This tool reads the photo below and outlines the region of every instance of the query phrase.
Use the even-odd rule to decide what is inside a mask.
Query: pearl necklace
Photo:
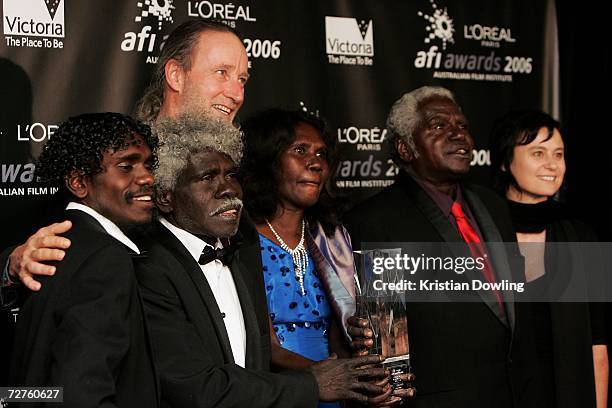
[[[290,254],[294,263],[294,267],[295,275],[298,280],[300,287],[302,296],[305,296],[304,281],[304,274],[306,273],[308,266],[308,258],[306,249],[304,245],[305,229],[305,222],[302,218],[301,238],[297,246],[293,249],[289,248],[288,246],[274,229],[268,220],[265,221],[279,243],[281,248]]]

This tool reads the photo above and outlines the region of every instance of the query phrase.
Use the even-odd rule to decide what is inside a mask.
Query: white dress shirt
[[[65,210],[79,210],[88,214],[98,221],[109,235],[116,239],[138,254],[140,254],[140,251],[136,244],[127,237],[114,223],[91,208],[82,204],[74,202],[69,202]],[[9,273],[10,257],[6,262],[2,274],[0,283],[2,287],[7,287],[18,282],[17,280],[13,280]],[[0,307],[5,305],[5,301],[0,296]]]
[[[246,341],[246,334],[243,315],[241,308],[240,302],[230,269],[217,259],[205,265],[199,265],[212,291],[219,309],[224,317],[223,319],[230,343],[235,364],[245,368]],[[169,223],[165,218],[160,217],[159,221],[163,225],[182,243],[197,263],[203,250],[206,246],[213,247],[194,235]],[[215,248],[223,248],[221,243],[218,239]]]
[[[136,244],[131,240],[121,231],[117,225],[107,218],[100,214],[92,208],[76,202],[71,202],[67,205],[66,210],[71,210],[73,209],[82,211],[88,214],[94,218],[99,222],[108,234],[122,243],[139,255],[140,251]]]

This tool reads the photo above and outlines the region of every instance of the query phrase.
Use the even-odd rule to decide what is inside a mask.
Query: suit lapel
[[[107,235],[113,238],[94,217],[83,211],[76,209],[68,209],[66,211],[67,219],[77,223],[81,223],[88,226],[88,228],[100,233]],[[120,244],[125,247],[122,243]]]
[[[473,213],[476,218],[485,243],[494,243],[487,246],[487,250],[493,265],[495,276],[498,283],[504,280],[508,282],[513,282],[512,275],[508,261],[508,255],[505,249],[501,235],[488,210],[480,198],[468,187],[463,186],[463,191]],[[511,290],[507,291],[500,291],[504,300],[505,311],[510,324],[510,328],[514,331],[515,321],[514,298],[514,292]],[[500,319],[504,319],[496,304],[492,291],[486,291],[493,303],[487,301],[487,304],[496,314]]]
[[[405,178],[403,181],[407,187],[407,191],[416,206],[430,222],[434,227],[444,242],[464,242],[456,229],[449,221],[436,204],[422,188],[409,176],[405,174]]]
[[[255,226],[246,213],[243,213],[237,236],[241,242],[234,254],[232,261],[232,270],[233,276],[237,277],[236,286],[243,312],[247,337],[246,368],[269,370],[270,355],[264,351],[270,342],[269,333],[269,318],[266,293],[264,286],[263,271],[259,234]],[[262,344],[263,340],[267,344]]]
[[[247,266],[253,264],[242,262],[241,257],[242,253],[238,251],[234,255],[231,264],[231,270],[238,296],[240,301],[246,333],[246,347],[245,368],[255,369],[259,369],[261,357],[259,352],[261,349],[259,329],[257,322],[257,318],[254,311],[254,305],[243,275],[249,273]]]
[[[411,197],[415,205],[431,223],[444,242],[452,243],[449,248],[454,257],[462,257],[471,256],[467,246],[457,245],[464,242],[457,230],[427,193],[408,175],[404,175],[402,182],[406,187],[406,191]],[[490,237],[494,233],[499,234],[486,209],[482,203],[475,194],[466,192],[472,212],[477,218],[478,224],[485,236],[483,240],[488,241]],[[492,291],[478,291],[477,293],[490,310],[504,325],[508,324],[505,317],[499,309],[495,296]],[[482,279],[482,275],[477,269],[472,270],[466,270],[464,274],[468,281]],[[506,264],[506,270],[510,271],[505,258],[499,262]],[[486,218],[485,226],[483,226],[480,219],[482,217]],[[513,328],[514,318],[514,313],[512,310],[511,324]],[[497,261],[493,265],[497,277]],[[492,256],[494,262],[498,257],[498,253]],[[485,234],[485,227],[489,234]],[[473,201],[478,203],[474,206]]]
[[[145,330],[145,334],[147,350],[150,357],[150,361],[152,366],[153,373],[155,373],[155,381],[157,400],[160,401],[161,399],[161,393],[159,373],[154,355],[153,350],[150,333],[147,320],[145,313],[145,309],[141,294],[139,285],[137,285],[137,295],[138,301],[140,305],[143,324]],[[146,253],[142,252],[140,253],[142,254],[130,253],[132,260],[134,264],[134,269],[137,269],[139,262],[146,258]]]
[[[157,226],[159,232],[158,237],[159,242],[175,255],[176,259],[179,261],[199,292],[200,296],[208,311],[217,336],[222,346],[225,360],[233,364],[234,360],[226,328],[222,318],[220,310],[207,280],[198,264],[180,241],[169,231],[164,226]]]
[[[153,352],[153,348],[151,342],[150,333],[148,328],[147,319],[144,312],[144,305],[141,296],[139,287],[136,286],[137,290],[136,292],[140,308],[143,325],[145,332],[145,339],[147,348],[147,352],[151,366],[152,373],[154,374],[157,400],[161,401],[161,392],[158,371]],[[88,228],[100,233],[107,235],[113,238],[95,218],[88,214],[80,210],[74,209],[66,210],[67,216],[66,218],[77,224],[86,224]],[[147,257],[144,251],[139,254],[135,253],[132,249],[126,246],[121,242],[117,240],[117,242],[129,252],[135,270],[138,262]]]

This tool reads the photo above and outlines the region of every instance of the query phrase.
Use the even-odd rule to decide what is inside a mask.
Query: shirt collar
[[[181,242],[196,261],[198,261],[203,250],[207,246],[213,248],[213,246],[187,231],[172,224],[163,217],[160,216],[158,220],[165,227]],[[219,239],[214,248],[221,248],[223,247]]]
[[[92,208],[82,204],[74,202],[70,202],[65,209],[70,210],[79,210],[88,214],[101,224],[104,229],[108,234],[122,243],[139,255],[140,251],[136,244],[126,236],[116,224],[93,209]]]
[[[413,176],[414,180],[424,189],[428,196],[433,200],[447,218],[450,213],[452,205],[454,201],[452,197],[442,192],[437,189],[430,183],[424,180],[417,177]],[[460,190],[457,184],[456,189],[457,198],[459,199],[460,194]]]
[[[440,191],[432,184],[413,175],[414,180],[420,185],[435,203],[446,217],[451,217],[451,210],[452,206],[455,201],[459,203],[463,209],[468,219],[473,220],[471,212],[462,192],[462,189],[459,183],[456,184],[456,198],[454,199],[450,196]]]

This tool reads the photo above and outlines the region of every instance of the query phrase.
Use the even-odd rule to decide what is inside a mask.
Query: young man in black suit
[[[406,94],[393,105],[387,121],[389,147],[400,172],[395,183],[353,209],[345,219],[356,249],[361,243],[408,242],[454,242],[450,255],[469,256],[468,246],[460,243],[508,242],[506,251],[496,245],[484,247],[490,258],[489,279],[523,281],[523,260],[518,250],[508,211],[503,200],[487,189],[461,182],[469,170],[473,146],[466,119],[450,91],[437,87],[423,87]],[[448,407],[491,408],[530,407],[533,403],[534,380],[530,360],[533,351],[523,304],[515,303],[512,292],[480,292],[472,294],[468,303],[407,303],[411,358],[415,375],[416,398],[410,403],[417,407]],[[452,272],[445,278],[457,281],[486,278],[476,270],[462,275]],[[466,239],[461,233],[469,228],[471,237]],[[354,334],[363,336],[363,330],[352,328]]]
[[[27,291],[18,319],[9,382],[14,386],[55,386],[64,388],[63,398],[66,406],[90,407],[99,406],[112,407],[158,406],[159,395],[152,354],[146,327],[142,302],[137,289],[132,257],[140,253],[139,249],[125,234],[130,228],[149,222],[151,218],[153,177],[151,171],[156,159],[157,138],[151,134],[149,127],[127,116],[115,113],[86,114],[71,118],[61,125],[46,145],[36,165],[37,176],[54,186],[61,185],[61,194],[67,199],[65,215],[74,227],[65,235],[72,240],[72,246],[63,259],[55,264],[58,272],[54,278],[41,278],[42,288],[37,292]]]

